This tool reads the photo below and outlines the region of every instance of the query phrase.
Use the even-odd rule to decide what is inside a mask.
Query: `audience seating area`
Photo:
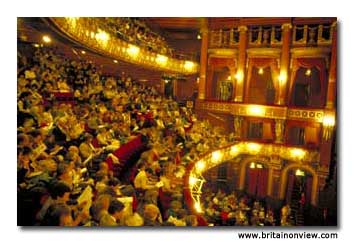
[[[211,126],[207,121],[198,120],[190,107],[179,106],[174,100],[163,98],[154,88],[142,85],[128,78],[118,77],[106,77],[91,63],[84,60],[78,61],[65,59],[46,47],[33,49],[23,48],[18,44],[18,89],[17,93],[18,115],[17,135],[18,139],[17,169],[18,177],[18,225],[91,226],[162,226],[249,225],[288,224],[286,208],[282,214],[282,222],[271,220],[272,209],[262,219],[256,220],[252,215],[240,213],[232,205],[224,210],[219,203],[222,192],[209,192],[205,196],[205,214],[193,215],[184,203],[183,192],[183,179],[186,166],[204,153],[236,141],[233,134],[222,135],[219,128]],[[239,199],[244,208],[255,208],[259,214],[263,206]],[[224,211],[218,213],[219,207]]]

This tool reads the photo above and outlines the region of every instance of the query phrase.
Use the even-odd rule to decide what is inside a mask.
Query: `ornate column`
[[[241,139],[242,137],[242,122],[243,118],[240,116],[235,116],[234,119],[234,124],[235,136],[237,139]]]
[[[201,50],[200,59],[200,73],[198,98],[202,100],[204,100],[206,95],[206,80],[207,62],[208,54],[207,56],[208,48],[208,19],[206,18],[202,18],[201,36],[202,38]]]
[[[284,136],[285,124],[285,120],[281,119],[276,119],[275,122],[275,134],[276,136],[275,143],[283,143],[284,141]]]
[[[291,30],[292,26],[290,23],[286,23],[282,25],[282,49],[281,56],[280,69],[279,82],[278,95],[276,101],[277,105],[284,105],[285,103],[286,94],[286,90],[288,79],[288,75],[290,56],[290,52]]]
[[[234,90],[234,101],[241,102],[243,101],[244,97],[244,77],[245,69],[246,57],[247,37],[247,26],[240,26],[238,27],[239,35],[239,51],[237,67],[237,71],[235,76],[236,80],[236,84]]]
[[[267,191],[268,191],[267,195],[276,199],[278,199],[280,194],[279,192],[280,188],[280,184],[281,166],[281,158],[277,156],[272,156],[270,162],[269,179],[267,187],[268,187]]]
[[[332,25],[332,39],[331,56],[330,65],[329,76],[329,80],[328,84],[327,93],[326,108],[329,109],[333,109],[336,96],[336,89],[337,69],[337,26],[335,21]]]
[[[331,160],[331,154],[333,138],[333,132],[335,128],[336,122],[335,114],[333,110],[326,110],[323,118],[322,125],[322,134],[320,148],[320,165],[329,167]]]

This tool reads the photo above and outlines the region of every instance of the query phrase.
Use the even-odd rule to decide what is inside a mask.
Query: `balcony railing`
[[[199,214],[203,212],[203,206],[200,199],[201,199],[203,184],[205,180],[202,174],[206,171],[227,161],[232,161],[239,164],[240,160],[232,160],[244,154],[260,156],[264,156],[272,158],[280,158],[285,160],[292,161],[300,165],[307,165],[311,167],[318,165],[320,157],[319,152],[315,150],[305,149],[291,146],[287,146],[275,144],[256,143],[254,142],[241,141],[234,144],[229,145],[213,151],[208,152],[195,161],[189,164],[186,171],[184,179],[184,194],[187,204],[192,211]],[[278,162],[280,164],[274,164],[274,166],[281,168],[281,160],[273,160]]]
[[[327,23],[329,24],[294,25],[292,31],[292,46],[305,46],[330,45],[332,42],[333,34],[335,23]],[[271,26],[247,26],[248,38],[248,45],[251,47],[276,47],[282,45],[282,29],[280,25],[273,25]],[[234,48],[238,46],[239,42],[239,30],[235,27],[230,29],[219,29],[210,31],[209,38],[209,48]]]
[[[283,119],[304,121],[313,122],[317,122],[322,123],[325,116],[326,110],[322,109],[316,109],[292,108],[280,106],[259,105],[249,104],[242,104],[230,102],[214,101],[204,101],[196,100],[196,109],[206,110],[211,111],[225,113],[237,116],[259,117],[263,118],[276,119]]]
[[[113,58],[121,60],[148,68],[170,72],[185,74],[187,75],[197,73],[199,68],[199,64],[190,60],[182,60],[174,58],[171,56],[154,52],[147,49],[130,43],[124,40],[110,34],[107,30],[100,28],[99,18],[85,18],[71,17],[65,18],[54,17],[49,19],[63,33],[75,41],[80,43],[90,49],[94,51]]]

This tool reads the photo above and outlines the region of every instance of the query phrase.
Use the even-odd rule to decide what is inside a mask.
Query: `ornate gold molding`
[[[199,68],[199,64],[189,60],[178,60],[166,54],[159,54],[139,46],[127,42],[117,37],[111,35],[103,29],[99,28],[99,18],[75,18],[53,17],[50,19],[52,24],[56,26],[67,37],[85,46],[95,52],[117,59],[148,68],[153,69],[177,73],[187,74],[193,74],[198,72]],[[90,24],[85,20],[89,20],[91,24]]]
[[[234,49],[218,48],[211,48],[213,49],[208,49],[208,53],[210,57],[237,57],[239,52],[238,49]]]
[[[225,113],[236,116],[255,117],[267,118],[272,119],[293,120],[313,122],[317,122],[322,123],[325,112],[325,109],[302,109],[272,106],[261,105],[243,104],[223,102],[213,101],[202,101],[198,100],[196,103],[196,109]]]
[[[292,57],[296,58],[299,57],[323,57],[328,58],[330,54],[331,51],[330,48],[324,47],[301,47],[299,48],[292,48],[290,51],[292,55]]]
[[[281,28],[284,32],[284,30],[288,30],[292,29],[292,24],[290,23],[285,23],[283,24],[282,24]]]
[[[256,57],[267,57],[280,58],[281,53],[281,49],[279,48],[251,48],[247,49],[247,54],[249,58]]]

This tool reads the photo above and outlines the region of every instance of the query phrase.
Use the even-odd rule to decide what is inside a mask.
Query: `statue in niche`
[[[315,37],[316,33],[315,32],[315,28],[309,28],[309,37],[308,44],[310,45],[314,45],[316,44]]]
[[[262,44],[266,45],[269,44],[269,30],[264,30],[263,33],[263,40]]]
[[[282,120],[276,120],[275,129],[276,137],[276,141],[277,143],[281,143],[283,140],[284,125],[284,121]]]
[[[234,119],[234,124],[235,136],[237,139],[241,138],[242,124],[242,117],[236,116]]]

